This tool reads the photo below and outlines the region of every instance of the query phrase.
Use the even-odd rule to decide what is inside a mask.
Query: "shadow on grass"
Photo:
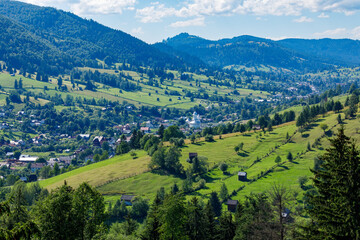
[[[310,135],[306,133],[307,134],[302,134],[302,138],[308,138]]]
[[[286,170],[290,170],[289,169],[287,166],[281,165],[278,167]]]
[[[195,142],[197,143],[193,143],[193,145],[201,146],[205,144],[204,142]]]
[[[333,132],[330,130],[329,130],[325,132],[325,135],[328,137],[332,137],[333,136]]]
[[[299,164],[299,162],[294,161],[290,161],[292,162],[290,163]]]
[[[238,152],[237,155],[242,157],[246,157],[250,155],[245,152]]]

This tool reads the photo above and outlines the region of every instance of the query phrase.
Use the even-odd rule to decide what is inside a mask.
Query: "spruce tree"
[[[343,126],[341,126],[335,138],[330,140],[331,146],[327,149],[325,154],[321,157],[322,163],[318,169],[312,171],[314,175],[313,179],[317,194],[309,194],[308,199],[309,207],[308,212],[317,227],[311,229],[313,235],[318,238],[337,239],[360,239],[360,177],[359,150],[357,150],[356,145],[349,137],[345,135]]]
[[[209,200],[214,212],[216,216],[220,216],[221,215],[221,211],[222,207],[220,201],[218,197],[218,194],[216,192],[212,192],[210,196],[210,200]]]
[[[224,202],[229,198],[228,190],[224,182],[221,187],[219,196],[223,203]]]

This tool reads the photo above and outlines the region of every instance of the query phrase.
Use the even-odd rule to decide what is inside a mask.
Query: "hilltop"
[[[223,67],[235,65],[254,66],[264,65],[293,70],[304,71],[315,71],[321,69],[332,69],[335,65],[348,66],[353,66],[359,64],[360,60],[359,56],[360,46],[359,41],[347,39],[321,39],[317,40],[297,39],[286,39],[278,41],[246,35],[235,37],[230,39],[210,40],[185,33],[183,33],[153,45],[166,52],[164,45],[168,46],[176,50],[184,52],[200,59],[206,63],[213,66]]]

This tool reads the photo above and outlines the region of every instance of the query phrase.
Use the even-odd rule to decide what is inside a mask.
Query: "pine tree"
[[[204,214],[203,209],[199,203],[199,201],[197,197],[193,197],[191,200],[187,209],[188,213],[187,230],[187,234],[190,238],[191,239],[199,239],[199,240],[203,239],[207,239],[208,235],[206,227],[206,219]]]
[[[221,187],[219,196],[223,203],[224,202],[229,198],[228,190],[224,182]]]
[[[204,209],[204,215],[206,222],[205,228],[207,233],[208,233],[208,238],[209,240],[214,239],[216,239],[217,229],[217,224],[215,218],[215,214],[211,205],[210,201],[209,200]]]
[[[218,197],[218,194],[216,192],[212,192],[210,196],[210,200],[209,201],[211,205],[216,216],[220,216],[221,215],[221,211],[222,207],[220,201]]]
[[[309,207],[308,212],[317,229],[311,229],[313,235],[325,239],[360,239],[360,165],[359,150],[357,150],[356,145],[349,137],[344,134],[344,128],[342,125],[335,138],[330,140],[331,147],[326,150],[327,152],[320,158],[323,162],[318,170],[311,170],[314,174],[314,185],[317,190],[318,194],[309,194],[308,199]]]
[[[232,214],[227,212],[226,212],[220,217],[219,222],[219,230],[217,239],[222,240],[224,240],[233,239],[235,235],[236,226],[232,219]]]
[[[288,152],[287,159],[288,161],[292,162],[293,160],[293,156],[291,152]]]
[[[159,227],[160,227],[159,211],[162,201],[159,196],[160,195],[156,195],[155,199],[150,209],[147,217],[146,220],[144,229],[141,235],[141,239],[144,240],[156,240],[160,239]]]

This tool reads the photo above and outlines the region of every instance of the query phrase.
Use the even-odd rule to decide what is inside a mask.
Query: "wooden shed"
[[[129,206],[132,206],[132,203],[135,197],[134,195],[122,195],[121,197],[121,201],[125,201],[125,204]]]
[[[247,173],[245,172],[238,172],[238,180],[241,181],[246,181],[247,179]]]
[[[238,204],[239,202],[236,200],[228,200],[226,204],[228,207],[228,211],[235,212]]]

